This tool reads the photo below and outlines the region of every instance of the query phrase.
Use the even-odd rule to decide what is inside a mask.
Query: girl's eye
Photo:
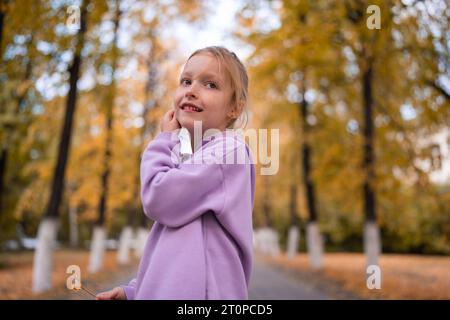
[[[213,89],[214,88],[216,88],[218,87],[214,84],[216,83],[210,82],[208,82],[207,85],[211,85]]]
[[[185,81],[191,81],[187,79],[183,79],[179,82],[182,84],[185,84]]]

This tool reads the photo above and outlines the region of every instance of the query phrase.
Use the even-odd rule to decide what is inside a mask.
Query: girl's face
[[[224,131],[231,117],[235,117],[231,103],[232,97],[232,89],[228,78],[223,72],[219,74],[219,64],[216,58],[212,54],[206,53],[201,53],[195,55],[189,59],[185,66],[181,75],[179,85],[175,93],[174,100],[175,116],[181,126],[186,128],[192,135],[194,128],[194,121],[202,121],[202,134],[205,130],[213,128]]]

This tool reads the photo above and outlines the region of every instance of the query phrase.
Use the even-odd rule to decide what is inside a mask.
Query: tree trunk
[[[106,116],[106,133],[105,150],[103,166],[103,171],[101,181],[101,194],[99,202],[99,207],[98,218],[95,224],[94,232],[96,229],[99,234],[101,232],[97,230],[104,230],[105,217],[107,208],[107,199],[109,186],[109,182],[111,159],[112,138],[113,132],[112,128],[113,122],[113,110],[115,99],[116,90],[115,83],[115,73],[117,66],[118,54],[117,49],[118,30],[120,22],[121,13],[120,6],[120,1],[116,0],[116,14],[114,20],[114,36],[112,50],[112,76],[110,87],[108,93]],[[91,261],[93,261],[91,272],[95,272],[98,271],[97,267],[101,269],[104,252],[104,238],[99,236],[93,238],[93,242],[91,254]]]
[[[4,179],[8,153],[7,149],[5,144],[2,148],[0,155],[0,212],[0,218],[2,217],[3,211],[4,186]],[[4,20],[6,15],[6,11],[7,1],[5,0],[0,0],[0,58],[3,57],[3,40]]]
[[[3,216],[4,210],[4,202],[5,192],[4,188],[5,170],[8,157],[8,150],[6,146],[7,145],[3,145],[1,150],[0,157],[0,220]],[[0,226],[1,224],[1,219],[0,221]]]
[[[258,230],[256,234],[256,246],[262,253],[267,254],[274,256],[278,254],[280,250],[279,245],[279,237],[277,231],[273,227],[273,221],[271,215],[271,204],[270,199],[271,197],[268,177],[267,176],[263,178],[264,190],[263,204],[264,222],[264,227]]]
[[[376,220],[376,203],[374,185],[374,138],[373,115],[373,107],[372,84],[373,79],[372,66],[372,60],[367,58],[367,67],[363,74],[363,104],[364,108],[363,135],[363,161],[362,165],[364,178],[363,183],[364,210],[365,214],[364,241],[364,248],[367,260],[367,265],[378,265],[378,257],[381,250],[381,245],[378,227]]]
[[[133,228],[129,225],[128,225],[123,228],[119,241],[119,247],[118,251],[117,258],[118,263],[124,265],[129,263],[129,252],[133,245]]]
[[[106,233],[104,227],[96,225],[94,228],[93,233],[90,251],[91,251],[88,269],[88,273],[95,273],[101,270],[103,263],[103,258],[105,250]]]
[[[307,244],[309,256],[310,264],[313,268],[318,269],[322,268],[323,243],[322,237],[320,233],[319,228],[316,222],[308,222],[306,231],[307,235]]]
[[[270,188],[269,184],[268,177],[264,177],[263,179],[264,191],[263,203],[264,223],[265,227],[270,228],[272,228],[273,224],[273,222],[271,216],[271,210],[270,193],[269,188]]]
[[[78,230],[77,211],[77,207],[69,204],[69,220],[70,240],[70,246],[73,248],[77,248],[79,244],[78,235]]]
[[[290,226],[288,234],[287,249],[287,255],[289,258],[293,258],[297,255],[300,235],[299,224],[299,219],[297,213],[297,187],[295,183],[292,183],[290,190]]]
[[[139,258],[143,255],[145,246],[148,236],[150,227],[149,220],[144,213],[142,209],[140,194],[140,175],[141,153],[140,149],[137,156],[137,166],[138,170],[136,174],[135,186],[136,188],[135,195],[136,193],[135,216],[139,216],[138,228],[134,242],[134,255]],[[153,46],[147,60],[147,80],[144,95],[144,106],[142,114],[143,119],[146,120],[148,112],[153,108],[157,108],[157,104],[155,100],[151,100],[150,93],[154,92],[157,81],[157,74],[156,70],[157,66],[155,62],[156,56],[155,48]],[[155,136],[158,125],[154,120],[144,122],[147,123],[142,127],[141,136],[141,146],[143,146],[147,138],[151,136]],[[155,40],[152,30],[150,30],[150,40],[153,44]]]
[[[6,15],[8,0],[0,0],[0,57],[3,57],[3,45],[4,23]]]
[[[288,236],[287,250],[287,254],[288,258],[292,259],[293,258],[297,255],[298,251],[299,242],[300,236],[300,232],[298,227],[294,225],[291,225],[289,229]]]
[[[139,212],[140,204],[140,176],[138,171],[135,175],[133,190],[133,195],[136,195],[131,202],[127,214],[126,225],[123,229],[119,241],[119,249],[117,255],[117,261],[121,264],[127,264],[129,261],[129,254],[130,250],[134,249],[136,253],[136,249],[137,246],[141,247],[143,245],[139,243],[140,240],[137,234],[135,239],[133,236],[134,230],[136,226],[136,219]],[[140,152],[138,152],[138,156],[137,167],[140,168]]]
[[[53,252],[55,244],[58,220],[53,217],[45,217],[39,225],[38,236],[38,241],[34,257],[33,272],[33,284],[32,289],[34,293],[39,293],[48,290],[52,287],[51,275],[53,267]]]
[[[6,175],[6,170],[8,162],[9,149],[10,143],[8,136],[9,136],[7,131],[5,140],[2,145],[0,155],[0,226],[1,224],[1,218],[4,211],[4,200],[6,197],[5,183]],[[25,92],[20,92],[17,100],[16,107],[14,113],[15,116],[19,117],[20,108],[24,101],[28,90],[25,90]],[[32,61],[29,56],[25,69],[25,73],[23,81],[26,82],[30,80],[32,72]],[[27,46],[28,46],[28,54],[30,54],[30,51],[33,44],[33,36],[31,36]],[[9,130],[13,130],[13,128],[9,128]],[[0,41],[0,47],[1,45],[1,39]],[[0,24],[2,24],[1,20]]]
[[[86,31],[87,9],[89,1],[85,0],[82,5],[80,21],[80,28],[77,38],[77,43],[72,64],[69,70],[70,77],[69,81],[70,87],[67,99],[64,122],[59,147],[59,151],[57,161],[54,172],[50,197],[45,215],[39,228],[38,239],[38,246],[36,250],[34,258],[33,281],[33,291],[37,293],[47,290],[52,287],[51,278],[53,255],[53,245],[56,235],[56,222],[51,223],[47,221],[58,221],[59,209],[64,186],[64,177],[69,151],[73,121],[76,106],[77,94],[77,83],[79,76],[81,65],[81,50],[84,44],[84,36]]]
[[[303,184],[308,212],[307,235],[307,248],[311,266],[315,268],[322,268],[322,263],[323,243],[319,228],[317,224],[317,217],[315,193],[315,189],[311,174],[311,156],[309,136],[310,127],[307,121],[308,115],[308,103],[305,97],[306,91],[305,76],[305,72],[303,72],[302,89],[301,87],[302,99],[299,107],[301,128],[302,132],[301,152],[302,158],[302,168]]]
[[[149,234],[149,229],[145,227],[140,226],[137,231],[134,246],[134,251],[135,257],[139,258],[143,255],[145,247],[146,242]]]

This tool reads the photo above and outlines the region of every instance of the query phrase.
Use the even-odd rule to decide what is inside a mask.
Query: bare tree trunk
[[[80,21],[80,27],[77,38],[77,43],[72,64],[69,70],[70,77],[69,81],[70,87],[67,99],[64,122],[59,147],[59,151],[54,173],[50,197],[47,207],[46,213],[39,227],[38,238],[38,245],[35,252],[33,270],[33,292],[38,293],[47,290],[52,287],[51,278],[53,255],[53,249],[56,236],[57,224],[61,199],[63,193],[65,172],[69,151],[73,121],[76,106],[77,96],[77,83],[79,76],[82,61],[81,57],[81,53],[84,43],[84,36],[86,31],[87,9],[90,0],[85,0],[82,5]]]
[[[373,108],[372,85],[373,78],[372,67],[372,60],[367,57],[367,68],[363,74],[363,99],[364,113],[363,139],[364,143],[363,148],[363,161],[362,166],[364,174],[363,188],[365,219],[364,234],[364,248],[367,260],[367,265],[378,265],[378,258],[381,251],[381,243],[379,233],[379,229],[376,220],[376,205],[374,185],[374,139],[373,116]]]

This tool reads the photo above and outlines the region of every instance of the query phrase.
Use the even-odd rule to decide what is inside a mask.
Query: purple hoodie
[[[177,160],[180,143],[175,134],[168,132],[161,132],[149,144],[143,154],[141,162],[141,196],[143,209],[147,217],[155,221],[149,234],[136,278],[127,285],[122,286],[128,299],[248,299],[248,288],[252,267],[252,215],[255,187],[255,169],[250,151],[243,139],[233,132],[227,131],[208,136],[201,141],[201,145],[189,159]],[[245,158],[245,162],[237,161],[234,155],[234,164],[229,164],[230,156],[241,153]]]

